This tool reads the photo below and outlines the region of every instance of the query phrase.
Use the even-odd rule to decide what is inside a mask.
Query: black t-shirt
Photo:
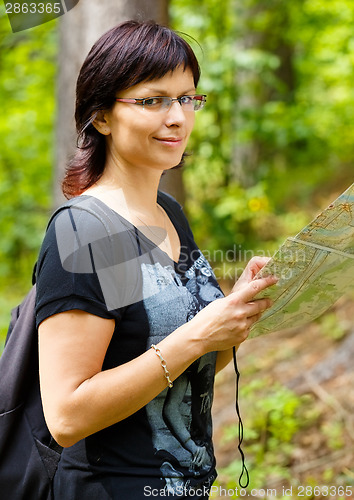
[[[166,211],[179,235],[181,246],[179,262],[173,261],[136,227],[95,197],[85,195],[76,198],[54,218],[45,236],[38,261],[36,314],[37,324],[53,314],[74,309],[80,309],[102,317],[115,319],[115,329],[104,360],[103,370],[120,365],[140,355],[190,319],[211,301],[223,296],[209,264],[196,245],[180,206],[171,196],[159,192],[158,202]],[[64,449],[54,483],[55,500],[142,500],[149,496],[179,498],[187,492],[197,498],[210,487],[216,477],[212,438],[211,407],[212,403],[216,353],[209,353],[196,361],[175,381],[172,388],[167,388],[143,408],[124,420],[82,440],[71,447]]]

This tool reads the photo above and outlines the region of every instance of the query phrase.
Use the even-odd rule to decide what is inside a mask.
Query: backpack
[[[35,301],[36,289],[35,284],[21,304],[12,310],[10,324],[3,353],[0,358],[0,490],[2,498],[9,500],[52,500],[52,480],[56,471],[60,457],[61,448],[51,436],[44,419],[39,386],[38,359],[38,347],[37,332],[35,320]]]
[[[35,267],[32,280],[33,286],[20,305],[14,308],[11,313],[11,320],[6,338],[4,350],[0,358],[0,496],[6,500],[53,500],[52,483],[60,458],[62,449],[55,441],[48,430],[44,417],[40,393],[38,361],[38,333],[36,328],[35,309],[36,286],[35,281]],[[175,210],[176,221],[187,231],[191,231],[183,213],[180,209]],[[171,204],[173,198],[165,193],[160,193],[160,203],[164,208]],[[55,211],[49,221],[48,226],[56,215],[65,208],[73,206],[75,203],[70,200]]]

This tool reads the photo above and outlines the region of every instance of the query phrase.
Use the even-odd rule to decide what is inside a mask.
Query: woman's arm
[[[160,361],[155,352],[151,349],[129,362],[111,369],[102,371],[103,361],[114,330],[114,320],[101,318],[79,310],[75,310],[57,314],[43,321],[39,327],[39,349],[41,390],[45,417],[50,431],[59,444],[66,447],[85,437],[128,417],[144,406],[166,388],[167,383]],[[249,329],[261,312],[271,305],[267,299],[252,301],[253,297],[267,287],[275,283],[276,279],[269,277],[248,283],[242,283],[237,291],[224,298],[215,300],[201,311],[190,321],[178,328],[158,344],[169,370],[171,380],[175,379],[194,361],[207,352],[228,350],[246,340]]]
[[[233,350],[232,348],[224,351],[219,351],[217,354],[215,370],[216,373],[220,372],[223,369],[227,366],[232,359],[233,357]]]
[[[39,328],[39,348],[41,392],[45,417],[50,431],[58,443],[63,446],[70,446],[81,439],[129,416],[145,405],[161,392],[168,385],[163,370],[155,351],[151,349],[132,361],[111,369],[102,371],[102,365],[114,328],[114,320],[105,319],[77,310],[56,314],[42,322]],[[200,356],[197,343],[193,338],[188,338],[188,331],[182,327],[158,344],[166,361],[172,381],[176,378],[196,359]]]

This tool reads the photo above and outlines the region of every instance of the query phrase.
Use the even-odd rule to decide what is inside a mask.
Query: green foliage
[[[8,326],[11,308],[15,306],[30,287],[32,269],[36,259],[51,204],[51,181],[53,158],[53,131],[55,104],[54,85],[55,79],[57,42],[55,22],[51,22],[39,27],[13,34],[2,4],[0,20],[0,97],[2,113],[0,123],[0,196],[1,200],[0,213],[0,274],[1,278],[0,293],[0,351]]]
[[[189,146],[193,154],[184,173],[187,195],[187,207],[198,242],[203,249],[226,251],[236,245],[245,250],[262,250],[264,254],[273,252],[285,235],[295,234],[312,216],[351,181],[354,95],[352,91],[354,38],[352,32],[354,5],[351,0],[296,0],[290,3],[279,0],[226,0],[221,3],[216,0],[170,0],[171,26],[196,38],[201,45],[190,39],[202,66],[200,89],[208,94],[207,106],[196,118],[196,128]],[[50,200],[50,183],[53,154],[54,89],[57,43],[55,21],[13,35],[7,19],[4,15],[0,19],[0,94],[3,110],[0,126],[0,190],[3,204],[0,211],[1,255],[0,271],[4,283],[12,276],[28,275],[40,241]]]
[[[247,464],[250,470],[250,488],[261,488],[273,481],[290,480],[288,466],[292,459],[292,454],[294,447],[293,440],[297,432],[313,421],[316,415],[311,416],[308,411],[309,401],[308,397],[299,397],[291,391],[278,383],[274,384],[268,379],[256,379],[242,389],[243,406],[247,409],[246,426],[244,436],[245,440],[244,449],[247,459]],[[226,488],[236,489],[242,466],[239,459],[231,462],[228,466],[220,471],[220,480]],[[237,442],[238,436],[238,426],[234,425],[224,429],[224,442]],[[305,414],[307,418],[303,418]]]
[[[345,444],[345,439],[344,434],[343,425],[342,421],[338,420],[333,420],[324,424],[321,429],[323,434],[326,436],[329,449],[336,450],[342,449]]]
[[[0,94],[2,105],[2,117],[0,123],[0,196],[2,201],[0,211],[0,231],[2,236],[0,242],[0,273],[2,278],[1,289],[7,288],[12,280],[18,285],[29,287],[32,267],[35,261],[44,228],[51,199],[51,177],[53,153],[54,87],[56,64],[56,38],[55,23],[51,22],[39,27],[15,34],[11,32],[8,20],[5,16],[0,16]]]
[[[242,446],[246,459],[246,465],[249,472],[250,483],[247,489],[241,489],[239,483],[242,466],[240,459],[231,461],[227,466],[218,470],[219,476],[216,485],[221,489],[227,490],[230,498],[243,497],[254,490],[263,491],[264,497],[275,498],[275,489],[278,495],[292,487],[291,496],[281,496],[285,498],[318,498],[319,484],[326,488],[330,485],[338,491],[345,491],[346,486],[351,487],[353,483],[352,471],[345,468],[340,476],[334,474],[330,467],[323,471],[321,479],[312,475],[310,470],[301,477],[292,474],[292,467],[298,460],[298,448],[301,435],[310,435],[314,428],[319,429],[325,440],[322,453],[341,450],[345,444],[345,434],[341,420],[335,415],[325,420],[323,412],[313,396],[307,395],[299,396],[270,378],[256,378],[241,389],[242,399],[244,430],[244,441]],[[238,425],[229,425],[223,431],[223,444],[238,443]],[[242,484],[245,484],[245,475],[242,475]]]
[[[193,154],[184,173],[189,211],[197,240],[203,247],[227,250],[236,243],[245,248],[273,250],[285,236],[294,234],[337,194],[352,182],[352,148],[354,133],[351,123],[354,106],[352,83],[354,75],[353,54],[354,41],[352,28],[354,15],[354,3],[350,0],[297,0],[293,2],[252,0],[227,0],[221,4],[215,0],[171,0],[172,23],[175,28],[188,33],[199,41],[203,50],[194,44],[202,69],[200,89],[208,94],[207,106],[197,117],[196,128],[190,144]]]
[[[320,325],[321,330],[325,336],[331,339],[335,340],[339,340],[343,338],[347,333],[347,329],[343,323],[339,319],[335,312],[330,312],[320,317],[317,321]]]

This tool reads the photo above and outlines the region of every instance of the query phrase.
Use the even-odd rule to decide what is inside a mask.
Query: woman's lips
[[[155,139],[160,142],[164,144],[172,147],[176,147],[182,144],[182,138],[172,137],[158,138],[156,137]]]

